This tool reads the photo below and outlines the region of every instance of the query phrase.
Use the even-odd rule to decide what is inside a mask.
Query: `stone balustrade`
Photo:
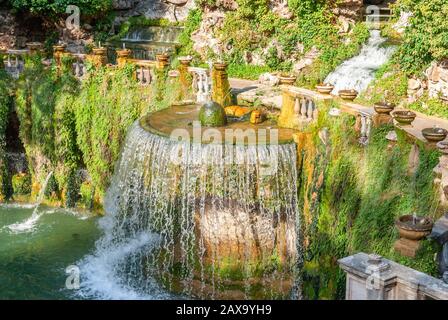
[[[154,70],[156,67],[156,63],[152,61],[140,60],[134,60],[132,59],[127,62],[134,64],[135,64],[136,68],[135,75],[136,79],[140,85],[144,86],[148,86],[154,81],[155,77]]]
[[[281,113],[279,119],[279,126],[294,129],[302,129],[317,119],[318,115],[318,105],[321,101],[324,103],[332,99],[314,92],[310,90],[289,86],[282,86],[283,96],[283,100]]]
[[[192,76],[193,80],[192,81],[192,89],[196,96],[196,103],[204,103],[209,100],[210,100],[211,96],[211,87],[212,83],[210,73],[207,69],[203,68],[195,67],[188,67],[188,71]]]
[[[18,78],[21,72],[23,72],[24,66],[24,59],[27,54],[29,54],[29,50],[19,50],[9,49],[11,50],[6,50],[5,55],[6,53],[6,61],[4,61],[5,66],[5,70],[14,78]]]

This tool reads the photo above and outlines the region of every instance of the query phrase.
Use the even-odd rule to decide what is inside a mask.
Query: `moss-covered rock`
[[[211,101],[203,105],[199,113],[199,120],[202,126],[209,127],[216,127],[225,126],[227,123],[227,119],[225,111],[223,107],[219,104],[215,102]]]

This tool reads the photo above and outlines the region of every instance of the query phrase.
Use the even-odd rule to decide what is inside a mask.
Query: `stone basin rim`
[[[297,131],[292,129],[282,128],[271,122],[266,122],[260,125],[252,125],[249,121],[235,122],[231,122],[227,125],[222,127],[201,127],[201,142],[195,140],[193,136],[193,128],[191,124],[194,121],[198,121],[198,115],[199,111],[197,105],[183,105],[181,106],[172,106],[168,108],[145,115],[138,120],[139,126],[145,131],[158,136],[166,138],[179,143],[186,142],[171,138],[171,133],[176,129],[186,130],[190,135],[190,143],[207,145],[209,144],[226,145],[249,146],[269,146],[295,144],[294,135]],[[256,135],[251,135],[252,139],[256,139],[256,142],[250,140],[245,136],[244,142],[234,138],[233,141],[225,139],[225,129],[239,129],[244,130],[249,129],[253,129]],[[215,129],[222,133],[223,140],[218,142],[208,139],[204,140],[202,136],[204,130]],[[269,131],[274,129],[278,130],[278,141],[272,143],[269,141],[270,135]],[[266,129],[266,143],[258,141],[259,129]]]

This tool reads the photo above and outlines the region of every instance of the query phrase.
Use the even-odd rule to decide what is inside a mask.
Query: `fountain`
[[[412,124],[417,116],[414,112],[406,110],[401,110],[399,111],[394,111],[392,114],[393,117],[395,121],[397,121],[400,125],[404,126],[408,126]]]
[[[242,299],[286,298],[300,294],[297,268],[301,265],[300,215],[298,209],[297,148],[293,138],[294,130],[280,128],[271,120],[264,120],[260,112],[254,114],[253,121],[248,118],[227,117],[221,103],[208,101],[205,105],[179,103],[141,118],[130,129],[109,190],[105,199],[104,238],[97,243],[97,253],[85,259],[83,263],[87,278],[85,292],[102,297],[108,297],[97,284],[99,272],[116,279],[117,292],[133,292],[128,296],[156,298],[167,292],[189,297]],[[219,84],[226,84],[225,65],[215,64],[214,69],[218,71],[214,95],[226,102],[226,96]],[[94,269],[107,264],[107,271]]]
[[[178,106],[157,112],[142,119],[131,128],[106,201],[106,209],[112,224],[105,231],[111,245],[110,250],[142,233],[155,234],[158,244],[149,248],[142,243],[143,250],[130,253],[127,262],[116,267],[118,278],[134,287],[143,288],[144,293],[151,292],[155,278],[169,290],[195,297],[248,298],[288,297],[294,284],[294,269],[299,258],[296,233],[298,229],[296,147],[292,140],[292,130],[282,129],[280,144],[242,144],[209,143],[205,140],[198,143],[180,142],[170,138],[173,128],[182,128],[189,132],[191,121],[198,118],[198,106]],[[253,135],[257,130],[253,124],[229,123],[227,127],[213,128],[216,133],[231,128],[253,128]],[[273,130],[261,124],[258,130]],[[208,135],[205,130],[201,137]],[[273,168],[273,161],[278,164]]]
[[[53,172],[50,172],[47,176],[40,190],[32,215],[27,219],[21,223],[17,223],[7,226],[10,232],[15,233],[23,233],[33,231],[38,221],[44,213],[43,212],[39,212],[39,208],[43,202],[46,190],[51,177],[53,176]]]
[[[426,237],[430,234],[433,227],[433,222],[430,218],[424,217],[418,217],[415,213],[412,215],[405,215],[400,217],[395,223],[395,225],[398,230],[400,237],[400,239],[396,241],[394,247],[396,251],[405,256],[414,258],[416,254],[420,247],[420,241]]]
[[[426,140],[430,143],[437,143],[442,141],[446,139],[448,132],[446,129],[435,127],[431,128],[426,128],[422,130],[422,134]]]

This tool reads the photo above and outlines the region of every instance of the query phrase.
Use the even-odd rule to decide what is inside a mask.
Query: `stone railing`
[[[29,54],[30,51],[26,49],[24,50],[19,50],[9,49],[11,50],[6,50],[5,54],[6,56],[6,60],[4,61],[4,65],[5,69],[12,77],[17,78],[19,77],[20,73],[22,73],[24,69],[24,57]]]
[[[121,50],[117,50],[117,65],[112,65],[108,64],[107,55],[107,50],[104,48],[94,48],[92,54],[76,54],[65,52],[65,48],[62,46],[54,46],[54,60],[60,70],[62,57],[67,56],[73,57],[75,61],[73,64],[73,73],[77,78],[82,79],[87,73],[86,63],[87,61],[96,67],[107,66],[110,68],[122,67],[128,64],[132,64],[136,66],[135,74],[135,78],[141,86],[148,86],[154,81],[155,77],[154,69],[163,69],[167,67],[169,57],[165,55],[161,55],[157,57],[157,61],[129,59],[131,51],[126,49]]]
[[[278,123],[282,127],[296,129],[300,129],[317,120],[318,114],[318,104],[321,100],[323,102],[331,100],[331,97],[327,97],[316,93],[310,90],[289,86],[282,86],[283,95],[283,99],[281,112]]]
[[[143,86],[148,86],[154,81],[155,77],[154,70],[156,67],[156,62],[143,60],[129,60],[128,63],[133,63],[136,67],[135,76],[139,84]]]
[[[346,281],[346,300],[448,300],[448,283],[394,262],[374,255],[368,255],[364,253],[359,253],[352,256],[341,259],[338,262],[340,266],[345,272],[347,276]]]
[[[372,108],[367,107],[351,102],[344,101],[334,96],[321,94],[314,91],[302,88],[290,86],[282,86],[283,93],[281,113],[279,119],[279,125],[283,127],[295,129],[302,129],[309,124],[317,120],[319,110],[318,109],[318,104],[330,105],[332,101],[339,101],[339,105],[340,111],[353,115],[356,119],[355,130],[359,132],[360,142],[365,145],[369,140],[372,126],[392,122],[392,117],[383,115],[375,115]]]

